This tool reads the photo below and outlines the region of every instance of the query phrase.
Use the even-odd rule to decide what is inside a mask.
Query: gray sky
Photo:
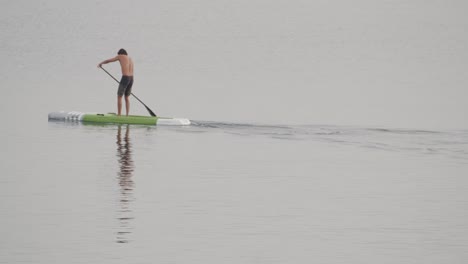
[[[368,1],[364,0],[350,1],[206,0],[202,1],[92,1],[68,2],[52,1],[2,1],[1,32],[1,54],[7,61],[1,66],[5,84],[14,88],[6,91],[13,98],[5,107],[14,107],[14,100],[23,100],[29,96],[31,108],[40,109],[42,115],[54,110],[115,111],[115,82],[96,68],[97,63],[114,55],[119,48],[125,47],[136,62],[136,79],[134,93],[159,114],[205,120],[270,123],[357,125],[435,129],[468,128],[467,84],[468,34],[467,1]],[[146,114],[135,100],[132,110],[135,114]],[[45,101],[37,102],[33,98],[46,92]],[[109,69],[118,76],[118,65],[109,65]]]

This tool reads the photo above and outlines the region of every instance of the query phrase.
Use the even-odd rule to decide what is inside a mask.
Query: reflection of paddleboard
[[[74,112],[76,111],[69,112],[62,111],[58,112],[53,112],[49,113],[48,118],[49,120],[70,121],[90,122],[101,123],[128,124],[155,125],[190,125],[191,123],[189,119],[181,118],[157,117],[147,116],[133,116],[135,115],[125,116],[126,115],[118,116],[113,113],[102,114],[100,113],[90,113]]]

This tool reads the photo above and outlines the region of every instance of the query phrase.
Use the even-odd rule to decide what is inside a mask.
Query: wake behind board
[[[181,118],[157,117],[147,116],[138,116],[134,115],[126,116],[125,115],[119,116],[113,113],[108,113],[104,114],[98,113],[89,113],[77,112],[73,111],[71,112],[62,111],[58,112],[53,112],[49,113],[48,118],[50,120],[64,121],[85,122],[101,123],[114,124],[127,124],[150,125],[190,125],[191,123],[189,119]]]

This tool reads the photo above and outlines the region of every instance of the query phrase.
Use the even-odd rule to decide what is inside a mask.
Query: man
[[[133,83],[134,67],[132,59],[128,55],[125,49],[120,49],[116,57],[105,60],[98,65],[99,69],[104,64],[112,62],[119,61],[121,66],[122,76],[119,86],[117,96],[118,116],[120,116],[122,108],[122,98],[125,94],[126,112],[127,117],[130,109],[129,95],[130,97]]]

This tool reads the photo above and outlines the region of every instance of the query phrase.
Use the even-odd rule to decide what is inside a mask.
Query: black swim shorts
[[[133,76],[129,76],[123,75],[121,79],[120,84],[118,90],[118,96],[123,96],[125,93],[125,96],[130,96],[132,88],[133,82]]]

